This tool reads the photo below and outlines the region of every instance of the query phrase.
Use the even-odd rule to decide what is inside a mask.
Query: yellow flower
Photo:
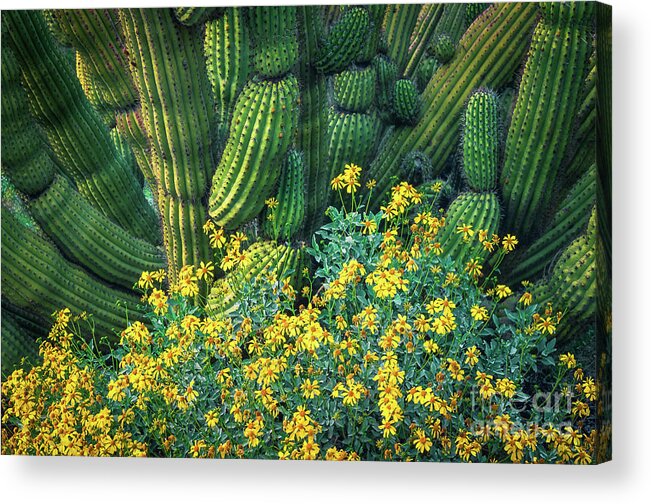
[[[214,266],[211,260],[206,264],[201,260],[200,265],[197,269],[197,275],[199,279],[208,278],[213,278],[214,274]]]
[[[555,323],[552,317],[548,317],[546,318],[541,318],[537,324],[536,328],[543,333],[547,333],[550,335],[554,333],[556,329]]]
[[[225,233],[223,228],[214,229],[213,227],[210,237],[210,246],[213,248],[221,249],[225,246],[226,242],[226,238]]]
[[[416,429],[415,433],[415,437],[413,443],[416,448],[420,453],[424,453],[425,451],[429,452],[432,446],[432,441],[425,433],[422,429]]]
[[[153,273],[148,271],[143,271],[139,279],[137,284],[139,288],[141,288],[148,289],[153,287],[153,283],[154,279],[153,277]]]
[[[512,251],[517,247],[515,246],[519,243],[517,239],[514,235],[508,234],[503,238],[502,243],[504,249],[507,253]]]
[[[333,190],[340,190],[344,188],[345,186],[345,182],[343,177],[341,174],[334,177],[331,181],[331,186]]]
[[[487,309],[484,307],[476,305],[473,305],[470,311],[472,316],[474,320],[479,321],[484,321],[488,320],[489,316]]]
[[[465,363],[469,364],[470,366],[474,366],[479,360],[479,356],[481,352],[477,347],[473,345],[473,346],[468,348],[465,353],[466,357],[465,359]]]
[[[190,453],[194,459],[200,456],[207,445],[205,441],[203,440],[199,440],[192,444],[192,445],[190,449]]]
[[[518,301],[525,306],[529,306],[531,304],[532,300],[532,294],[529,292],[524,292]]]
[[[465,270],[476,279],[483,275],[482,270],[483,267],[477,259],[471,259],[466,265]]]
[[[572,369],[572,368],[576,367],[577,363],[575,357],[572,353],[565,353],[567,354],[562,354],[559,359],[561,363],[566,365],[568,369]]]
[[[499,299],[503,299],[511,295],[512,293],[511,289],[507,286],[502,284],[500,284],[495,287],[495,292],[497,296]]]
[[[265,200],[265,205],[271,210],[275,209],[279,204],[278,200],[274,197],[272,197]]]
[[[362,233],[365,234],[371,234],[377,231],[377,224],[374,220],[368,219],[362,223],[363,228],[362,229]]]
[[[474,230],[473,230],[471,225],[464,223],[460,225],[456,228],[457,235],[458,234],[462,234],[464,235],[464,239],[468,239],[472,237],[474,234]]]
[[[303,397],[307,399],[311,399],[316,396],[320,395],[319,383],[315,380],[305,379],[300,387],[303,393]]]

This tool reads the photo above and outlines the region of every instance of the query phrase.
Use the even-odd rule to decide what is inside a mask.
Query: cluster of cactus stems
[[[93,314],[97,329],[107,334],[122,326],[125,313],[138,318],[136,295],[129,290],[141,271],[167,268],[171,282],[183,266],[215,259],[202,226],[208,219],[230,231],[254,224],[266,239],[250,246],[255,260],[221,277],[208,297],[211,310],[234,310],[241,285],[266,268],[295,273],[306,264],[300,242],[309,242],[335,200],[329,182],[348,162],[364,167],[365,180],[375,180],[373,200],[378,206],[399,178],[418,186],[426,196],[435,180],[446,188],[432,196],[439,205],[450,201],[441,240],[446,250],[461,262],[482,257],[481,247],[463,240],[458,225],[517,235],[522,247],[502,267],[508,281],[537,280],[536,291],[542,300],[557,301],[581,322],[595,315],[596,277],[609,278],[610,136],[609,40],[594,36],[597,26],[608,27],[609,12],[591,3],[503,3],[499,4],[428,4],[87,10],[10,11],[2,18],[2,170],[20,193],[38,229],[27,229],[3,206],[3,329],[13,349],[38,336],[37,323],[62,305]],[[278,207],[265,208],[268,198],[277,198]]]

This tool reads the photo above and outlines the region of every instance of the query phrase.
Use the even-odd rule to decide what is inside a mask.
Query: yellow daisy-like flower
[[[502,243],[502,245],[504,249],[507,253],[512,251],[517,247],[515,246],[519,243],[517,239],[514,235],[508,234],[503,238]]]

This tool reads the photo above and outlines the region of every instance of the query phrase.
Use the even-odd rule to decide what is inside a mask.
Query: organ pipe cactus
[[[305,260],[298,243],[311,241],[329,205],[340,205],[330,190],[330,180],[348,164],[358,164],[373,191],[368,210],[377,210],[398,179],[407,177],[434,206],[450,201],[441,238],[444,248],[461,262],[482,254],[456,230],[466,224],[485,231],[517,234],[526,246],[507,261],[511,280],[536,279],[555,269],[555,251],[571,245],[584,228],[593,199],[594,135],[590,134],[608,106],[600,102],[607,57],[591,44],[595,12],[591,4],[465,4],[216,8],[55,10],[5,12],[2,21],[2,171],[20,192],[38,229],[14,228],[10,210],[3,208],[3,300],[19,309],[29,306],[41,318],[63,305],[96,313],[99,328],[110,334],[124,315],[124,306],[137,316],[136,297],[129,291],[139,271],[166,268],[172,282],[185,265],[217,260],[201,227],[208,219],[230,231],[242,230],[271,239],[250,246],[255,265],[225,274],[209,297],[212,309],[234,308],[238,286],[266,267],[280,273],[302,269]],[[8,334],[29,324],[13,314],[7,323]],[[273,222],[264,201],[278,200]],[[609,193],[609,179],[603,176],[600,201]],[[73,290],[72,280],[83,287],[83,296]]]

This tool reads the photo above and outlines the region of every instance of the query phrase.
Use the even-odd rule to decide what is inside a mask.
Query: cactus
[[[477,239],[476,234],[481,230],[487,231],[489,237],[498,231],[500,220],[500,205],[496,195],[491,192],[476,193],[466,192],[458,196],[450,205],[447,211],[445,224],[439,233],[439,240],[445,253],[453,257],[459,264],[464,265],[467,261],[478,257],[482,259],[486,255],[481,242]],[[461,226],[470,226],[472,230],[472,236],[457,229]]]
[[[27,363],[38,363],[38,340],[46,337],[48,333],[48,320],[35,316],[30,310],[18,308],[3,298],[2,303],[2,313],[0,319],[1,323],[2,339],[1,351],[2,375],[7,377],[17,366],[22,365],[23,358]]]
[[[528,247],[516,253],[506,264],[503,270],[508,273],[509,281],[513,283],[528,279],[534,279],[543,273],[558,252],[568,246],[571,241],[576,238],[585,227],[589,219],[591,210],[595,204],[596,180],[596,170],[594,164],[573,187],[560,205],[546,232]]]
[[[281,163],[288,149],[298,121],[297,101],[299,93],[298,82],[291,75],[279,81],[252,81],[244,88],[235,105],[234,116],[238,118],[231,123],[228,140],[223,155],[214,175],[210,197],[210,215],[218,225],[231,229],[256,216],[263,208],[265,199],[269,196],[279,176]]]
[[[225,137],[228,130],[229,121],[236,98],[247,81],[250,73],[250,36],[244,18],[243,10],[233,7],[225,8],[224,13],[216,19],[209,21],[206,25],[204,48],[206,56],[206,67],[213,92],[220,128],[220,134]]]
[[[401,164],[401,179],[403,179],[414,185],[419,185],[429,181],[432,179],[432,164],[431,160],[427,155],[420,151],[412,151],[406,155]]]
[[[82,265],[107,282],[127,288],[132,287],[142,271],[152,271],[165,268],[166,264],[161,250],[148,242],[140,240],[109,220],[100,212],[86,202],[64,177],[57,176],[53,183],[36,198],[29,203],[31,213],[36,221],[51,238],[66,257]]]
[[[377,108],[386,116],[390,115],[393,98],[395,83],[398,79],[398,66],[384,55],[378,55],[373,59],[373,64],[376,70],[377,82]]]
[[[275,240],[289,240],[294,237],[302,225],[305,214],[305,168],[303,158],[300,152],[292,149],[288,153],[282,167],[278,187],[276,199],[278,203],[277,207],[266,211],[263,215],[263,227],[268,236]]]
[[[471,25],[474,20],[490,5],[486,3],[469,3],[465,5],[465,18],[467,26]]]
[[[123,158],[119,156],[110,138],[108,130],[83,93],[73,69],[65,63],[63,55],[48,32],[43,18],[33,11],[10,11],[3,19],[10,45],[16,55],[32,111],[42,125],[59,164],[68,177],[73,179],[83,196],[115,222],[139,237],[155,242],[159,239],[157,219]]]
[[[108,9],[82,10],[78,9],[47,10],[50,26],[56,25],[55,33],[61,42],[74,48],[77,54],[78,65],[83,67],[82,72],[98,91],[96,98],[103,107],[119,110],[127,109],[135,105],[138,99],[137,92],[129,74],[127,57],[121,49],[124,44],[120,31],[114,28],[119,24],[117,10]]]
[[[402,73],[408,62],[409,52],[409,42],[412,32],[417,25],[421,6],[417,4],[394,4],[387,6],[384,22],[384,29],[387,37],[388,55],[396,64],[400,73]]]
[[[533,300],[543,306],[547,303],[551,303],[554,309],[565,313],[569,320],[564,320],[557,333],[557,338],[562,339],[566,338],[577,325],[593,319],[596,309],[596,237],[597,233],[596,206],[592,212],[586,231],[569,245],[563,252],[554,267],[549,279],[537,283],[532,290]]]
[[[212,16],[219,12],[221,9],[217,7],[180,7],[174,9],[174,13],[177,20],[183,25],[190,26],[202,23],[208,20]]]
[[[298,55],[298,42],[296,36],[296,7],[254,7],[249,10],[251,33],[253,41],[253,68],[262,78],[278,78],[287,74],[296,62]]]
[[[27,308],[42,317],[47,318],[51,313],[64,307],[68,307],[76,313],[86,312],[92,314],[95,330],[102,337],[116,336],[114,330],[123,327],[127,319],[141,318],[138,308],[138,297],[133,294],[128,294],[121,290],[109,287],[65,259],[54,246],[34,231],[21,224],[9,210],[3,208],[2,217],[2,225],[3,259],[2,263],[3,295],[10,303],[22,308]],[[89,328],[84,327],[87,337]]]
[[[505,201],[505,227],[523,237],[530,236],[539,226],[537,216],[548,208],[560,163],[566,151],[571,125],[579,105],[580,87],[586,73],[590,48],[589,23],[592,17],[593,5],[588,3],[543,4],[543,14],[535,29],[506,142],[504,167],[500,178]]]
[[[489,191],[495,189],[497,181],[498,155],[499,145],[498,120],[498,106],[497,99],[494,93],[486,91],[477,91],[469,98],[464,118],[463,155],[464,171],[469,187],[476,191]]]
[[[421,8],[409,42],[409,59],[403,73],[406,77],[414,78],[426,56],[429,43],[443,13],[447,5],[439,4],[425,4]]]
[[[458,143],[458,128],[460,116],[467,99],[474,89],[485,86],[497,89],[512,78],[526,50],[526,43],[537,12],[535,5],[520,3],[495,4],[486,10],[466,32],[460,42],[464,51],[457,51],[452,61],[438,71],[421,96],[423,113],[414,127],[403,127],[388,131],[374,160],[369,167],[369,177],[378,181],[374,194],[380,198],[390,189],[392,179],[399,168],[399,160],[407,153],[413,150],[421,150],[432,158],[434,176],[439,175]]]
[[[421,108],[420,100],[416,86],[411,80],[405,79],[399,79],[394,86],[394,91],[392,95],[392,108],[396,121],[400,124],[412,125],[416,123],[420,114]]]
[[[29,107],[26,95],[20,83],[20,70],[14,54],[10,47],[2,45],[2,93],[1,97],[2,115],[2,166],[5,174],[9,176],[17,189],[27,195],[36,195],[46,189],[51,183],[55,175],[56,167],[46,148],[44,136],[29,111]]]
[[[272,274],[276,276],[277,280],[281,280],[288,276],[300,274],[301,256],[303,251],[281,244],[276,244],[269,242],[257,242],[247,249],[247,260],[221,279],[217,281],[210,294],[207,305],[208,312],[230,313],[237,309],[239,301],[238,297],[244,284],[262,274]]]
[[[506,4],[437,4],[158,9],[10,11],[2,18],[2,169],[25,201],[29,230],[9,213],[3,221],[3,297],[17,309],[28,307],[42,320],[61,305],[95,313],[98,329],[108,334],[125,316],[109,299],[121,299],[132,310],[137,299],[127,292],[141,271],[167,267],[171,282],[183,266],[216,259],[201,228],[208,218],[229,230],[247,228],[277,241],[254,243],[249,250],[254,261],[220,279],[209,300],[213,310],[235,309],[241,284],[268,266],[280,272],[303,265],[303,254],[289,245],[312,240],[329,204],[340,205],[329,185],[348,162],[363,166],[365,179],[377,182],[370,205],[378,208],[398,176],[417,186],[427,207],[437,210],[451,201],[440,237],[443,248],[459,262],[484,257],[478,239],[466,241],[457,228],[465,224],[475,230],[517,234],[523,246],[504,261],[501,272],[512,281],[543,276],[554,265],[555,251],[570,245],[584,228],[594,201],[593,163],[598,166],[597,205],[609,200],[610,180],[602,158],[609,158],[608,129],[595,144],[592,131],[609,112],[609,102],[599,102],[607,92],[608,48],[592,45],[592,6],[584,4]],[[609,215],[598,215],[602,238],[598,248],[604,276],[609,263]],[[503,167],[499,174],[501,125],[508,126]],[[6,325],[8,334],[28,325],[11,314]],[[546,288],[560,293],[563,281],[553,276]],[[273,195],[280,202],[274,211],[264,210],[265,201]],[[143,193],[152,191],[154,207]],[[515,75],[527,61],[521,80]]]
[[[354,7],[345,11],[339,20],[330,31],[319,52],[313,64],[318,72],[329,74],[339,72],[345,69],[359,54],[367,37],[370,24],[370,18],[367,10],[359,7]]]
[[[344,71],[334,76],[334,100],[337,106],[344,111],[355,112],[364,112],[368,110],[374,101],[376,88],[375,84],[376,76],[375,68],[371,65],[364,68],[352,68]]]
[[[426,57],[421,61],[416,70],[415,75],[416,84],[419,91],[422,93],[425,89],[427,85],[435,73],[439,66],[438,62],[436,58],[430,57]]]
[[[448,63],[453,58],[455,51],[455,45],[451,38],[445,34],[440,34],[433,43],[430,48],[433,57],[442,65]]]

